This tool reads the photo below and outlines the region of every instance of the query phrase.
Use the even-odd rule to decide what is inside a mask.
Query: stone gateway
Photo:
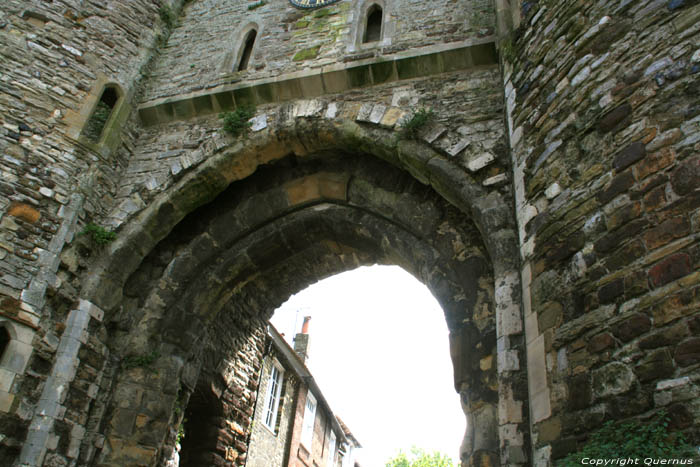
[[[292,294],[325,277],[367,264],[396,264],[420,279],[441,303],[449,330],[455,390],[460,394],[467,427],[461,449],[461,466],[547,466],[579,449],[606,420],[648,421],[663,411],[670,417],[669,431],[697,446],[700,440],[700,4],[697,0],[433,0],[189,0],[81,1],[4,0],[0,8],[0,425],[0,466],[172,466],[186,412],[198,414],[197,462],[220,466],[246,466],[270,315]]]

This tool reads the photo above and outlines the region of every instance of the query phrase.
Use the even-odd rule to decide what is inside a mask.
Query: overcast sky
[[[363,467],[384,467],[386,461],[401,449],[408,451],[413,444],[429,451],[437,450],[449,455],[457,462],[465,424],[457,395],[453,387],[447,328],[441,308],[425,286],[399,267],[391,266],[374,266],[361,268],[326,279],[291,297],[273,316],[272,323],[290,342],[294,334],[299,331],[305,314],[312,317],[310,325],[310,358],[308,365],[335,414],[343,419],[364,448],[359,459]]]

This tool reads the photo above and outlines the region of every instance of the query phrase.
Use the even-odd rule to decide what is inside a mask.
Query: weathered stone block
[[[625,342],[627,342],[640,335],[648,331],[651,327],[651,321],[648,316],[640,313],[637,313],[620,323],[615,327],[613,333],[620,339]]]
[[[557,439],[560,437],[562,428],[560,418],[555,416],[548,419],[537,424],[538,442],[547,443]]]
[[[614,129],[625,118],[631,114],[632,108],[629,103],[624,103],[606,114],[598,123],[598,127],[601,132],[608,132]]]
[[[649,154],[635,166],[638,178],[643,179],[650,175],[658,172],[672,164],[675,158],[675,152],[671,149],[665,149]]]
[[[192,99],[195,115],[205,115],[209,114],[213,112],[213,104],[210,95],[206,95],[202,96],[199,96]]]
[[[650,269],[648,274],[652,287],[659,287],[673,281],[690,273],[691,272],[690,257],[684,253],[678,253],[668,257],[655,265]]]
[[[635,182],[633,173],[630,169],[617,174],[606,187],[597,196],[598,200],[601,204],[605,204],[612,200],[612,199],[628,190]]]
[[[614,302],[617,298],[622,296],[625,291],[624,284],[624,280],[621,278],[610,282],[602,286],[598,291],[598,299],[600,304],[606,304]]]
[[[491,163],[495,160],[495,156],[493,153],[486,151],[488,152],[481,153],[470,158],[467,163],[467,167],[469,171],[473,172],[477,172]]]
[[[611,270],[617,270],[634,262],[639,258],[643,256],[646,251],[641,240],[633,240],[619,249],[606,260],[606,266]]]
[[[347,69],[347,83],[348,87],[352,88],[356,88],[368,86],[372,84],[371,70],[368,64]]]
[[[137,412],[133,410],[123,409],[116,409],[111,420],[111,424],[112,432],[118,436],[126,437],[130,436],[133,432]]]
[[[656,227],[645,232],[644,237],[645,244],[649,250],[655,249],[668,243],[675,239],[684,237],[690,233],[690,226],[686,217],[676,217],[666,220]]]
[[[635,376],[631,369],[623,363],[619,362],[612,362],[592,372],[592,378],[593,382],[592,386],[595,399],[605,398],[614,395],[622,394],[628,391],[636,380]]]
[[[658,349],[650,353],[640,361],[640,362],[635,368],[635,373],[641,382],[645,382],[668,377],[672,375],[675,369],[672,357],[668,349]]]
[[[607,227],[611,231],[637,218],[642,213],[642,204],[638,201],[637,201],[626,204],[607,215],[606,220]],[[643,222],[628,228],[633,230],[627,230],[617,234],[620,237],[627,235],[628,236],[632,236],[639,232],[639,230],[649,223],[645,220]]]
[[[587,350],[591,353],[595,353],[611,348],[615,347],[615,341],[612,335],[607,332],[605,332],[592,337],[587,346]]]
[[[561,304],[557,302],[546,302],[538,313],[538,318],[539,332],[542,333],[547,330],[560,324],[563,316],[563,308]]]
[[[217,93],[212,95],[212,97],[217,106],[219,110],[230,110],[234,108],[233,96],[231,92],[223,92]]]
[[[598,428],[608,414],[608,408],[606,404],[597,404],[597,405],[581,410],[568,412],[564,414],[564,421],[563,425],[565,434],[582,433]]]
[[[678,342],[678,340],[688,336],[689,334],[688,328],[686,324],[681,322],[661,329],[648,336],[641,339],[638,344],[641,349],[647,350],[672,345]]]
[[[677,346],[674,355],[674,359],[682,368],[700,362],[700,337],[693,337],[682,342]]]
[[[379,123],[382,127],[393,128],[405,113],[400,109],[395,107],[391,107],[384,115],[382,119]]]
[[[613,168],[618,172],[623,170],[629,166],[643,158],[646,154],[645,145],[641,142],[635,142],[623,148],[613,160]]]
[[[700,186],[700,157],[696,157],[685,161],[673,171],[671,178],[671,185],[674,191],[679,195],[686,195]]]

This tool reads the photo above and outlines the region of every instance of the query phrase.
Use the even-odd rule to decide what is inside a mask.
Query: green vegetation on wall
[[[556,463],[558,467],[569,467],[580,466],[585,458],[596,459],[635,458],[639,459],[652,458],[658,459],[681,458],[692,458],[692,452],[682,433],[669,431],[669,416],[662,410],[654,419],[642,421],[638,420],[623,422],[610,421],[605,423],[602,428],[592,433],[587,442],[580,451],[571,454]]]
[[[230,112],[224,112],[220,114],[220,117],[223,121],[223,129],[236,138],[246,133],[251,125],[250,119],[255,115],[255,108],[251,106],[241,106]]]
[[[78,235],[80,236],[87,235],[90,240],[96,245],[101,246],[105,245],[111,242],[116,239],[116,233],[108,230],[98,225],[92,223],[88,223]]]
[[[301,50],[294,55],[293,61],[302,61],[316,58],[318,56],[320,49],[320,45],[318,45],[313,47]]]
[[[173,9],[169,5],[164,3],[159,10],[159,15],[161,19],[167,28],[168,29],[172,29],[176,25],[177,19],[176,15]]]
[[[83,134],[90,142],[97,143],[99,140],[105,125],[110,116],[112,109],[108,104],[100,100],[97,104],[95,110],[90,118],[87,122]]]
[[[131,355],[126,357],[122,360],[122,364],[123,368],[127,369],[136,368],[150,368],[151,366],[160,356],[159,352],[155,350],[147,354],[141,355]]]
[[[406,121],[402,124],[402,134],[405,139],[416,139],[418,136],[418,132],[434,118],[434,112],[430,109],[420,108],[413,114],[411,118]]]

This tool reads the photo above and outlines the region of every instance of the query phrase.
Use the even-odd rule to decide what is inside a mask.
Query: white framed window
[[[266,394],[264,414],[264,423],[274,434],[276,431],[276,426],[277,416],[281,394],[281,391],[283,379],[283,370],[275,364],[273,363],[271,367]]]
[[[307,394],[302,430],[301,441],[310,453],[312,452],[312,446],[314,426],[316,413],[317,401],[309,390]]]
[[[334,467],[335,454],[336,448],[336,437],[335,432],[331,430],[330,435],[328,453],[327,467]]]

